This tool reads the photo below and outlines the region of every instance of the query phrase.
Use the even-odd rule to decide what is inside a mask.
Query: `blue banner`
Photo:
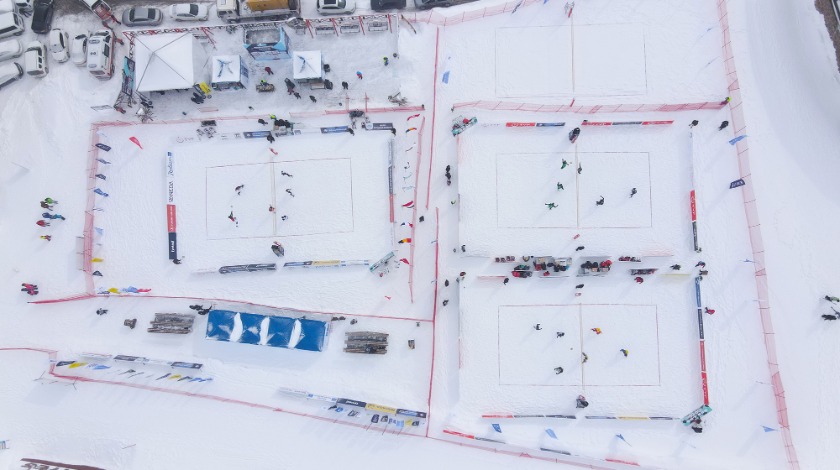
[[[492,424],[493,429],[498,433],[501,433],[502,431],[500,426],[501,425],[493,423],[495,424]]]
[[[322,134],[337,133],[342,133],[347,132],[348,126],[338,126],[334,127],[324,127],[320,128]]]
[[[730,183],[730,187],[728,188],[733,189],[745,185],[745,181],[743,179],[739,179]]]
[[[548,436],[554,439],[557,439],[557,437],[555,433],[552,429],[549,428],[545,430],[545,431]]]
[[[734,145],[741,140],[742,140],[747,137],[747,135],[743,135],[734,138],[729,141],[730,145]]]
[[[269,135],[271,131],[254,131],[252,132],[244,132],[242,133],[245,138],[265,138]]]

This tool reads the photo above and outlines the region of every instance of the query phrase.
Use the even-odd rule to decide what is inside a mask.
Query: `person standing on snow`
[[[542,329],[541,327],[541,323],[540,325],[539,323],[534,326],[534,329],[538,331]]]
[[[641,276],[636,276],[634,279],[636,283],[641,284],[645,281],[644,280]]]
[[[627,349],[623,348],[619,350],[623,355],[624,357],[628,357],[629,353],[629,351]]]
[[[564,185],[558,182],[557,185],[557,190],[559,191],[564,190]]]
[[[345,90],[349,90],[349,86],[348,82],[344,81],[342,81],[341,84],[343,89]]]
[[[704,310],[704,312],[710,315],[713,315],[716,311],[717,310],[711,309],[710,309],[707,307],[705,307]]]
[[[570,131],[570,132],[568,136],[569,140],[571,143],[575,143],[580,134],[580,129],[581,128],[577,127]]]
[[[545,203],[545,204],[548,208],[550,210],[554,208],[559,207],[554,203]]]
[[[357,71],[356,74],[357,78],[361,80],[362,78],[363,80],[363,75],[361,71]]]
[[[605,200],[603,196],[600,196],[600,198],[597,202],[596,200],[596,205],[600,206],[604,205]]]
[[[699,121],[697,120],[693,120],[689,126],[689,128],[692,128],[699,124]]]
[[[840,302],[840,298],[832,296],[827,295],[824,297],[827,301],[834,302]]]
[[[634,188],[632,188],[630,194],[630,198],[632,198],[636,193],[637,195],[637,190],[634,186]]]
[[[826,314],[822,314],[821,316],[823,320],[829,321],[833,321],[838,319],[838,317],[834,315]]]
[[[727,127],[728,127],[729,123],[728,121],[723,121],[720,125],[718,129],[719,131]]]
[[[563,367],[557,366],[559,367],[554,368],[555,374],[558,375],[562,373],[563,373],[564,370]]]
[[[561,170],[564,169],[566,168],[564,167],[571,165],[564,159],[562,159],[561,166]]]
[[[269,143],[274,143],[276,139],[272,136],[271,132],[269,132],[269,133],[266,137]]]
[[[235,187],[235,193],[236,191],[237,195],[241,195],[241,191],[243,190],[245,185],[243,184],[242,184]]]
[[[50,223],[43,220],[40,220],[36,222],[36,226],[37,225],[41,227],[46,227],[50,226]]]

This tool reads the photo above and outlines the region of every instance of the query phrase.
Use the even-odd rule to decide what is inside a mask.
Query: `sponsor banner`
[[[615,417],[605,416],[590,416],[588,415],[584,417],[587,419],[602,419],[609,420],[616,419]]]
[[[536,122],[536,127],[563,127],[565,126],[565,122],[547,122],[541,123],[543,122],[538,122],[537,124]]]
[[[77,361],[59,361],[58,363],[57,361],[56,367],[60,367],[68,365],[70,365],[76,362]]]
[[[308,393],[308,392],[300,390],[292,389],[284,387],[280,387],[279,386],[278,391],[284,393],[301,397],[306,397]]]
[[[712,411],[712,408],[707,405],[702,405],[702,406],[688,414],[682,420],[683,425],[689,425],[693,421],[698,418],[704,416]]]
[[[668,120],[666,121],[644,121],[643,120],[642,125],[669,125],[673,123],[673,121],[672,120]]]
[[[172,204],[167,204],[167,232],[173,233],[177,231],[176,220],[176,206]]]
[[[476,436],[473,436],[473,438],[474,440],[490,442],[499,443],[504,444],[505,442],[503,441],[492,439]]]
[[[262,131],[242,132],[241,135],[245,138],[249,139],[256,138],[260,138],[264,139],[269,135],[271,131],[265,130],[267,131]]]
[[[116,361],[133,362],[144,363],[148,362],[148,359],[143,357],[132,356],[122,355],[117,355],[112,358]]]
[[[174,184],[174,157],[171,152],[167,152],[166,163],[166,172],[167,194],[167,204],[171,205],[175,205]]]
[[[239,272],[271,271],[276,270],[276,263],[263,263],[261,264],[248,264],[240,265],[224,266],[219,268],[219,273],[224,274]]]
[[[384,413],[395,414],[397,410],[394,408],[384,406],[375,404],[368,403],[367,405],[366,403],[365,409],[374,411],[378,411]]]
[[[540,447],[540,450],[543,451],[556,453],[560,454],[567,455],[571,456],[572,454],[569,452],[564,451],[560,450],[556,450],[542,447]]]
[[[363,408],[367,405],[366,404],[365,402],[349,399],[339,398],[336,403],[341,404],[360,407]]]
[[[697,220],[696,204],[696,197],[695,190],[691,190],[690,193],[690,204],[691,218],[692,222]]]
[[[168,241],[169,249],[168,247],[169,255],[169,260],[173,260],[178,258],[177,251],[177,234],[171,231],[168,235]]]
[[[391,251],[378,261],[370,266],[369,269],[370,272],[374,272],[374,271],[382,266],[395,256],[395,252]]]
[[[340,133],[347,132],[348,126],[338,126],[336,127],[324,127],[320,128],[321,133],[323,134],[336,133]]]
[[[536,122],[506,122],[504,127],[536,127]]]
[[[505,419],[514,418],[514,415],[510,414],[485,414],[480,417],[485,418],[500,418]]]
[[[312,267],[316,268],[327,267],[342,267],[358,265],[365,266],[369,265],[369,260],[323,260],[319,261],[288,262],[284,263],[284,267],[302,267],[307,268]]]
[[[202,368],[203,364],[199,363],[181,362],[176,361],[169,364],[171,367],[180,368],[194,369],[197,370]]]
[[[369,130],[389,130],[389,131],[394,128],[392,123],[372,123],[371,128],[370,126]]]
[[[409,410],[403,409],[397,409],[395,414],[407,416],[412,416],[417,418],[424,419],[427,417],[427,413],[423,412]]]
[[[112,355],[108,354],[107,354],[83,352],[78,355],[86,358],[107,360],[112,358]]]
[[[306,396],[307,399],[311,399],[315,400],[324,401],[332,403],[334,403],[338,400],[336,398],[320,395],[309,393],[307,393]]]
[[[580,126],[609,126],[614,124],[611,122],[599,122],[587,121],[583,121]]]
[[[730,187],[728,188],[733,189],[745,185],[745,181],[743,179],[739,179],[730,183]]]

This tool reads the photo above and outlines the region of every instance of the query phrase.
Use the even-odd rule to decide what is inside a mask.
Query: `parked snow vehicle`
[[[300,0],[217,0],[217,13],[219,18],[229,23],[265,21],[278,21],[294,17],[299,17],[300,13]]]

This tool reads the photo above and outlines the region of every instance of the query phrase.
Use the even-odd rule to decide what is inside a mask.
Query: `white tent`
[[[140,92],[147,92],[190,88],[194,85],[209,80],[209,72],[208,67],[209,59],[203,47],[191,33],[171,33],[154,35],[140,36],[135,37],[136,89]]]
[[[293,54],[292,68],[293,66],[293,78],[296,80],[302,80],[319,79],[323,78],[322,55],[320,51],[295,51]]]

